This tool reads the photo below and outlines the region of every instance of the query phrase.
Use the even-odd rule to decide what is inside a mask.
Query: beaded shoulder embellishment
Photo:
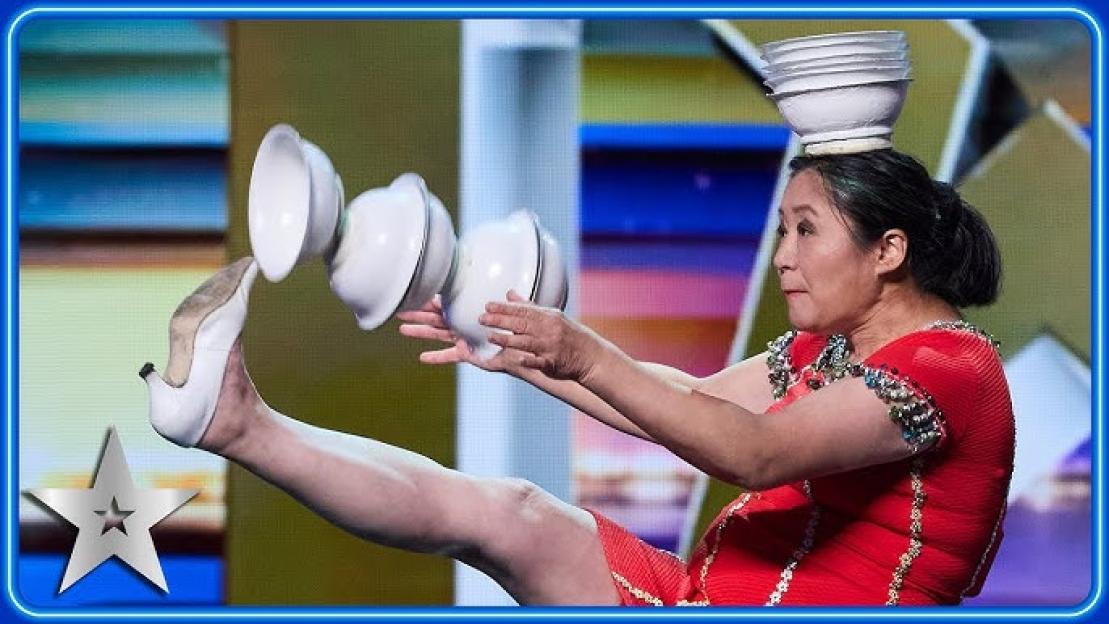
[[[849,371],[852,376],[861,377],[868,388],[889,406],[888,411],[889,418],[900,425],[902,437],[911,447],[914,454],[932,445],[942,437],[945,427],[943,413],[935,404],[933,398],[913,380],[899,375],[897,368],[890,369],[884,364],[876,368],[867,366],[852,364]]]
[[[789,352],[790,347],[798,332],[795,330],[791,330],[769,342],[767,363],[769,370],[768,377],[775,400],[780,399],[784,396],[788,388],[793,382],[797,372],[793,367]]]
[[[813,363],[806,367],[813,371],[806,384],[814,391],[829,384],[849,376],[862,378],[867,387],[889,406],[888,416],[901,426],[903,439],[917,452],[933,444],[942,437],[945,426],[942,411],[936,406],[932,396],[915,381],[884,365],[876,367],[850,362],[851,348],[845,336],[838,334],[829,337],[825,346]],[[795,329],[768,343],[769,378],[775,399],[781,399],[791,385],[800,378],[800,373],[792,364],[789,354],[789,348],[797,333]],[[938,321],[928,325],[925,329],[942,329],[971,332],[986,340],[997,350],[999,344],[990,334],[965,321]]]
[[[961,321],[937,321],[928,325],[926,329],[938,329],[970,332],[989,342],[992,347],[996,350],[1000,348],[1001,343],[995,339],[992,335],[968,322],[960,320]]]

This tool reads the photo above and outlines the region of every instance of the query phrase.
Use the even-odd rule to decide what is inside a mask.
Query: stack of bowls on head
[[[774,100],[787,123],[799,136],[807,154],[848,153],[893,147],[890,138],[911,80],[907,43],[901,31],[870,31],[819,35],[772,42],[761,46],[762,56],[768,63],[764,69],[765,83],[772,91],[769,97]]]

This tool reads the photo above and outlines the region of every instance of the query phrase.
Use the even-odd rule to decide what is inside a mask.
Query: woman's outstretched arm
[[[453,335],[446,326],[440,301],[436,298],[426,304],[421,310],[401,313],[397,316],[406,323],[400,326],[400,332],[407,336],[444,342],[453,346],[421,354],[421,361],[434,364],[469,362],[485,370],[505,372],[531,384],[549,395],[566,403],[585,414],[619,431],[656,443],[654,438],[608,403],[575,380],[554,378],[535,368],[524,366],[520,363],[522,353],[508,348],[491,360],[480,360],[470,351],[465,342]],[[763,412],[770,401],[770,392],[766,377],[765,354],[761,354],[706,378],[699,378],[674,367],[652,362],[638,362],[644,369],[658,378],[685,388],[693,389],[747,406],[754,411]],[[518,302],[524,300],[510,292],[508,300]]]
[[[820,391],[801,398],[771,416],[764,416],[742,404],[661,378],[580,323],[566,318],[560,311],[522,303],[489,303],[481,323],[511,332],[492,334],[491,342],[519,352],[521,365],[538,369],[551,378],[575,380],[672,452],[706,473],[749,489],[759,490],[794,481],[902,459],[920,450],[905,442],[899,424],[890,419],[890,409],[861,378],[843,379]]]

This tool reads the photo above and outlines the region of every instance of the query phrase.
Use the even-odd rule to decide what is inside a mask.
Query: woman
[[[168,385],[144,367],[152,391],[152,420],[163,436],[219,453],[271,481],[341,527],[379,543],[452,556],[486,572],[522,604],[702,605],[707,604],[954,604],[979,590],[997,548],[1013,456],[1013,420],[1008,391],[994,344],[988,336],[963,322],[957,308],[993,302],[999,289],[999,254],[986,223],[947,185],[934,182],[917,160],[888,150],[861,154],[796,159],[780,208],[779,248],[773,257],[794,329],[771,343],[768,351],[701,380],[661,365],[636,362],[593,332],[557,312],[518,301],[490,303],[481,322],[506,331],[493,338],[505,350],[482,362],[448,331],[436,303],[402,316],[404,335],[453,343],[420,356],[428,364],[466,362],[519,377],[619,430],[660,443],[701,470],[746,490],[711,525],[688,563],[656,550],[602,516],[572,507],[520,480],[471,478],[398,448],[301,424],[265,406],[245,371],[237,341],[255,268],[247,259],[231,266],[183,304],[175,316]],[[222,383],[189,387],[193,371]]]

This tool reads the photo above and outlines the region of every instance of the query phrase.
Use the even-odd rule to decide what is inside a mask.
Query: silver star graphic
[[[107,440],[91,489],[71,489],[49,488],[24,491],[80,529],[58,592],[64,591],[112,556],[116,556],[165,592],[168,588],[150,533],[151,528],[195,496],[199,490],[162,488],[149,489],[135,488],[115,427],[109,428]]]

